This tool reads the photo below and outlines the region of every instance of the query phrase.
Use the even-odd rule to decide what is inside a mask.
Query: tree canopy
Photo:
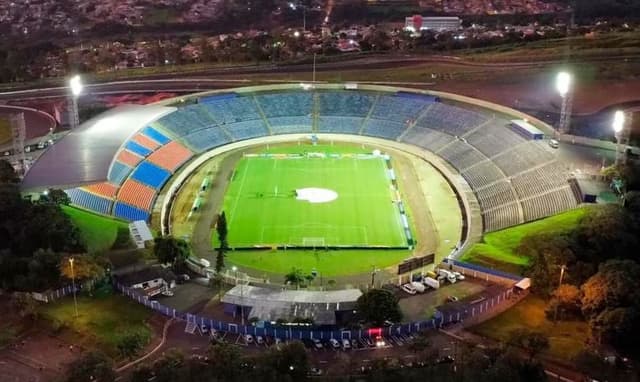
[[[160,263],[165,264],[172,264],[174,267],[179,266],[187,260],[191,253],[191,246],[184,240],[175,238],[171,236],[164,237],[155,238],[154,242],[153,253]]]
[[[367,323],[377,326],[382,326],[386,321],[397,322],[402,319],[402,313],[399,308],[397,297],[390,291],[382,289],[371,289],[358,298],[357,303],[357,313]]]

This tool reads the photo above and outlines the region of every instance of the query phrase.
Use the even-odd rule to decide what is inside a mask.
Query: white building
[[[420,15],[413,15],[405,18],[405,30],[416,33],[423,30],[430,30],[438,32],[441,31],[454,31],[460,29],[462,21],[459,17],[424,17]]]

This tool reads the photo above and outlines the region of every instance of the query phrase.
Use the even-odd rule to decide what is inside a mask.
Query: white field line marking
[[[239,190],[237,195],[234,201],[234,207],[233,207],[228,226],[231,227],[235,216],[235,212],[237,208],[237,205],[241,195],[242,195],[242,191],[250,163],[250,160],[247,160],[247,165],[243,174]]]

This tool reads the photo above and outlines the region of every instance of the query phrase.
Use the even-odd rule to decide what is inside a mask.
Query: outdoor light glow
[[[73,95],[77,97],[78,96],[80,95],[83,89],[83,85],[80,76],[76,75],[76,76],[72,77],[69,82],[69,86]]]
[[[294,37],[300,37],[300,32],[299,31],[295,31],[294,33]]]
[[[563,97],[569,92],[572,81],[572,77],[570,73],[566,72],[559,72],[556,81],[556,87],[561,96]]]
[[[237,271],[237,267],[235,266],[233,266],[232,269],[232,271],[235,271],[233,272]]]
[[[619,110],[615,112],[613,122],[613,128],[614,132],[618,133],[622,131],[624,127],[625,119],[624,111]]]

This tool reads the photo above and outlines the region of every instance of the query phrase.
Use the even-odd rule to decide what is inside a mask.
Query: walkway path
[[[149,358],[161,348],[164,346],[167,336],[167,332],[169,328],[174,321],[174,319],[172,318],[165,322],[163,329],[162,338],[159,344],[152,350],[148,353],[139,358],[124,365],[116,369],[116,373],[121,373],[133,366]]]

